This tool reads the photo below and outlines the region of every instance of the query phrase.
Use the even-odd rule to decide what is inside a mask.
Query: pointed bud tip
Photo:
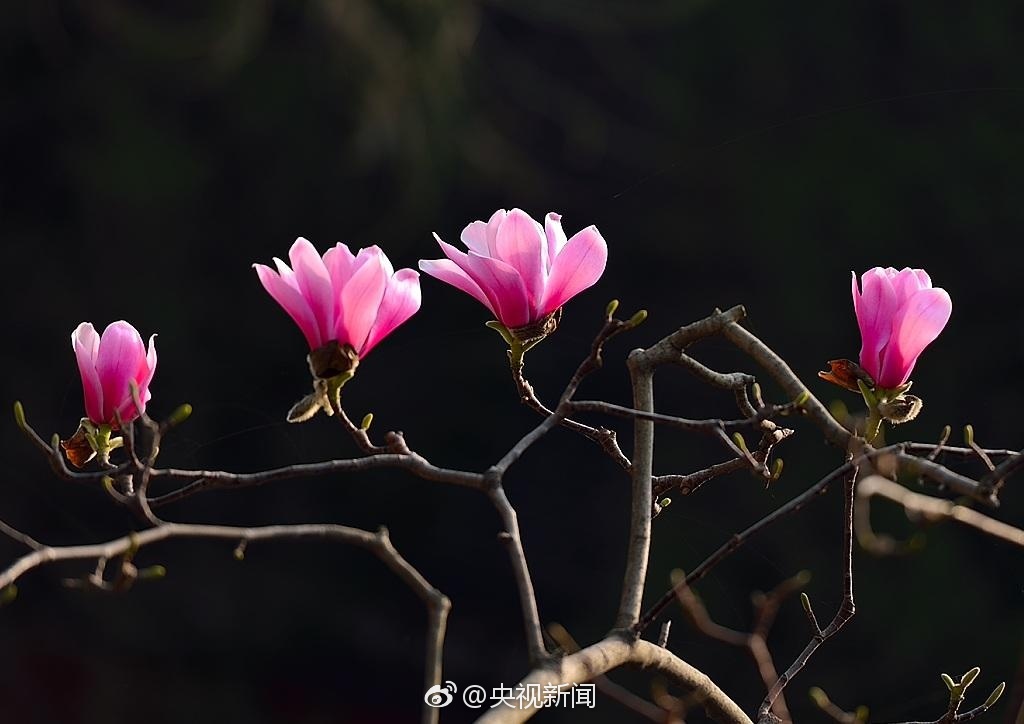
[[[363,431],[367,431],[370,427],[374,418],[373,413],[367,413],[362,420],[359,428]]]
[[[992,707],[1000,698],[1004,692],[1006,686],[1005,681],[999,683],[986,700],[983,705],[986,709]]]
[[[812,609],[809,598],[805,592],[800,592],[800,598],[801,604],[806,613],[810,613]]]
[[[827,695],[820,687],[811,687],[808,692],[809,696],[816,706],[823,709],[827,707],[830,703],[829,697]]]
[[[25,430],[27,425],[24,410],[21,401],[15,401],[13,407],[14,416],[17,424],[20,429]]]
[[[974,443],[974,429],[972,424],[966,424],[963,429],[964,435],[964,440],[966,445],[971,447]]]
[[[645,321],[648,317],[648,313],[646,309],[642,309],[637,312],[629,319],[627,323],[629,327],[635,327],[639,325]]]
[[[942,673],[940,677],[945,685],[946,685],[948,690],[952,691],[956,685],[952,678],[948,674]]]
[[[169,417],[166,422],[167,427],[174,427],[186,421],[191,415],[193,411],[193,407],[188,403],[184,403],[176,408]]]
[[[610,320],[613,316],[619,305],[619,300],[613,299],[606,305],[606,318]]]
[[[966,690],[974,681],[981,672],[981,668],[976,666],[971,669],[961,677],[960,686],[962,690]]]
[[[145,581],[165,579],[167,572],[165,566],[157,564],[140,570],[138,574],[139,579]]]
[[[0,606],[10,603],[16,599],[18,594],[18,587],[13,583],[0,590]]]

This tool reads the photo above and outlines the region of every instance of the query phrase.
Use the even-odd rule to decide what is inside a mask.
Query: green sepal
[[[510,348],[514,346],[515,341],[511,333],[507,327],[498,320],[490,320],[484,325],[498,332],[506,343]]]

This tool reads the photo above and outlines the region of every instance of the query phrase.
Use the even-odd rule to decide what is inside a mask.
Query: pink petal
[[[595,226],[591,226],[582,230],[569,239],[552,263],[550,275],[547,284],[546,297],[539,311],[541,316],[551,313],[577,294],[595,284],[604,272],[607,259],[607,244]]]
[[[143,398],[146,402],[150,397],[148,388],[155,374],[157,362],[157,355],[155,347],[155,340],[156,334],[152,334],[148,344],[148,349],[144,366],[140,369],[140,373],[136,380],[140,389],[146,393]]]
[[[542,227],[526,213],[518,209],[512,209],[498,229],[496,239],[497,257],[517,271],[525,287],[530,303],[531,317],[536,318],[540,316],[537,312],[543,299],[548,269],[547,244]]]
[[[528,295],[521,276],[515,269],[501,260],[481,256],[471,251],[466,257],[467,271],[477,282],[487,295],[497,313],[498,319],[506,326],[512,328],[523,326],[532,321]]]
[[[437,260],[420,260],[418,266],[423,272],[440,280],[472,296],[488,308],[496,318],[498,315],[487,296],[472,277],[454,262],[449,259],[439,259]]]
[[[83,322],[72,332],[72,343],[83,386],[85,412],[87,417],[94,422],[103,424],[103,390],[96,368],[96,359],[99,351],[100,337],[91,323]]]
[[[358,350],[362,348],[377,315],[386,287],[391,265],[377,245],[359,251],[352,276],[341,291],[341,315],[338,319],[333,337],[343,344],[348,343]]]
[[[883,356],[883,367],[878,382],[881,386],[889,388],[905,383],[909,378],[918,358],[925,348],[938,337],[950,318],[952,307],[951,300],[946,290],[933,288],[921,290],[912,296],[896,313],[892,331],[892,336]]]
[[[146,410],[146,405],[151,398],[149,386],[155,373],[157,359],[155,347],[155,334],[150,337],[147,355],[140,360],[140,365],[133,378],[139,390],[139,398],[142,405],[142,411]],[[126,422],[135,419],[138,415],[138,411],[129,392],[128,397],[118,409],[121,419]]]
[[[493,286],[492,272],[488,269],[482,269],[482,273],[475,268],[474,264],[470,259],[470,255],[460,251],[453,246],[444,242],[435,232],[434,236],[443,253],[469,277],[480,290],[487,300],[485,304],[495,315],[500,320],[502,315],[498,292]],[[483,257],[476,255],[478,259]]]
[[[308,303],[296,287],[289,284],[283,277],[266,266],[261,264],[253,264],[261,283],[274,300],[282,307],[299,327],[306,339],[310,349],[315,349],[321,346],[327,340],[322,337],[318,326]]]
[[[313,245],[306,238],[299,237],[292,246],[289,254],[299,291],[306,300],[315,320],[322,339],[329,340],[333,332],[335,317],[335,303],[330,276],[323,260]]]
[[[460,236],[460,239],[469,250],[474,251],[483,256],[494,257],[498,256],[496,241],[498,230],[503,223],[507,215],[505,209],[498,209],[491,217],[488,222],[474,221],[467,225]]]
[[[490,255],[491,253],[488,243],[487,228],[487,223],[482,221],[477,220],[472,222],[465,227],[461,233],[460,238],[464,245],[469,249],[486,256]]]
[[[356,258],[352,253],[347,245],[340,243],[327,250],[323,256],[323,260],[331,281],[333,302],[333,320],[331,328],[335,328],[337,321],[341,316],[341,291],[350,279],[354,271]]]
[[[114,410],[120,410],[127,413],[124,419],[126,422],[138,416],[130,390],[129,381],[134,381],[139,368],[146,363],[146,350],[138,331],[125,321],[118,321],[109,325],[104,331],[100,340],[99,351],[96,360],[96,370],[103,389],[103,422],[110,423],[115,421]]]
[[[418,274],[410,269],[401,269],[389,279],[376,319],[363,346],[359,351],[360,357],[365,357],[379,342],[407,320],[421,307],[421,293]]]
[[[561,215],[551,211],[545,218],[545,233],[547,241],[548,253],[548,269],[550,272],[551,264],[560,252],[567,242],[566,235],[561,224]]]
[[[326,251],[323,256],[323,260],[333,287],[335,291],[342,288],[352,275],[356,258],[346,244],[339,243]]]
[[[909,268],[904,268],[894,275],[891,279],[898,303],[901,304],[922,288],[921,279],[915,271]]]
[[[504,223],[508,215],[505,209],[498,209],[492,215],[487,223],[487,243],[488,253],[480,255],[485,256],[498,257],[497,246],[497,239],[498,231]]]
[[[879,267],[875,267],[862,275],[862,292],[858,294],[855,275],[853,279],[853,295],[856,315],[862,338],[860,357],[861,366],[878,382],[881,369],[881,354],[890,337],[893,318],[898,304],[895,291],[886,270]]]

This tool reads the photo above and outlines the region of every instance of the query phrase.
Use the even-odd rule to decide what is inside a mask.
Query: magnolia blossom
[[[138,331],[126,321],[116,321],[107,326],[101,337],[90,322],[83,322],[74,330],[71,337],[83,386],[86,417],[96,426],[107,425],[116,430],[118,416],[123,424],[138,418],[139,412],[131,394],[131,382],[137,386],[139,400],[143,411],[151,396],[149,389],[157,364],[157,356],[154,344],[154,335],[149,338],[148,352]]]
[[[274,257],[277,272],[262,264],[253,264],[263,286],[299,326],[313,352],[334,341],[341,346],[350,346],[359,357],[364,357],[384,338],[413,315],[420,308],[421,298],[418,273],[411,269],[396,270],[378,246],[360,249],[355,256],[346,245],[339,243],[321,256],[309,240],[299,237],[289,251],[291,267]]]
[[[919,356],[928,345],[938,337],[950,317],[952,306],[948,293],[940,288],[933,288],[929,275],[924,270],[905,268],[899,271],[893,268],[876,267],[863,274],[859,290],[855,272],[852,279],[852,292],[855,311],[862,338],[860,365],[874,380],[877,386],[886,389],[895,388],[907,382]]]
[[[607,244],[595,226],[589,226],[567,239],[561,225],[560,214],[548,213],[544,227],[518,208],[507,212],[501,209],[494,213],[488,222],[474,221],[463,229],[461,240],[469,252],[463,252],[434,235],[447,259],[419,261],[420,270],[469,294],[486,306],[503,325],[512,330],[541,321],[555,312],[572,297],[596,283],[603,273],[607,259]]]

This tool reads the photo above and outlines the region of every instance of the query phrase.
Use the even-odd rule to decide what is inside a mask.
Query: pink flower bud
[[[420,270],[469,294],[486,306],[503,325],[512,330],[537,323],[555,312],[572,297],[596,283],[604,271],[607,259],[607,244],[595,226],[589,226],[567,240],[557,213],[548,213],[543,227],[523,211],[499,209],[488,222],[474,221],[463,230],[461,238],[469,253],[460,251],[434,235],[447,259],[419,261]]]
[[[418,273],[411,269],[395,270],[383,251],[377,246],[361,249],[354,256],[346,245],[339,243],[321,256],[308,240],[299,237],[289,250],[290,267],[278,258],[273,259],[278,271],[261,264],[253,264],[260,280],[266,290],[295,321],[306,338],[312,352],[332,342],[343,348],[347,345],[360,357],[365,357],[379,342],[412,316],[420,308],[421,298]]]
[[[157,364],[157,356],[154,344],[155,335],[151,336],[147,350],[138,331],[124,320],[109,324],[100,337],[91,323],[83,321],[71,335],[83,386],[86,417],[96,425],[108,425],[116,430],[118,415],[124,424],[140,416],[132,396],[130,383],[135,382],[143,411],[151,396],[149,389]]]
[[[862,338],[860,365],[874,380],[877,386],[886,389],[893,389],[907,382],[919,356],[928,345],[937,338],[947,323],[951,313],[951,301],[947,292],[940,288],[933,288],[930,277],[924,270],[905,268],[899,271],[893,268],[876,267],[863,274],[859,291],[855,272],[852,279],[852,292],[855,311]]]

